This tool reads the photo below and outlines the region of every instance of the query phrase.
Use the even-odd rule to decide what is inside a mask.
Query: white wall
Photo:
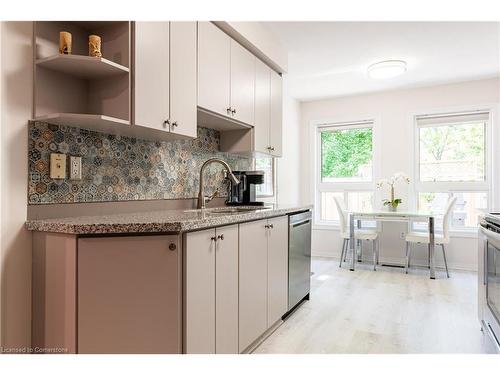
[[[389,177],[400,170],[411,176],[413,169],[413,143],[412,138],[413,114],[421,113],[437,112],[481,105],[498,106],[499,98],[499,78],[403,90],[301,103],[301,152],[302,158],[300,195],[304,203],[313,203],[313,198],[311,160],[314,154],[310,131],[312,121],[358,120],[373,118],[379,119],[379,147],[381,155],[380,175],[374,178]],[[474,270],[477,266],[475,238],[453,238],[449,247],[448,256],[449,265],[455,268],[470,269]],[[404,224],[386,223],[381,239],[381,261],[401,261],[404,241],[400,239],[398,233],[407,229]],[[337,231],[330,229],[314,229],[313,234],[313,251],[314,255],[338,256],[341,243]],[[416,262],[424,263],[424,249],[416,252]],[[408,196],[408,190],[402,190],[402,198],[406,203]],[[494,127],[499,127],[500,121],[495,119]],[[437,259],[438,265],[441,260],[439,255]]]
[[[31,235],[24,227],[27,209],[27,128],[27,123],[31,115],[32,87],[32,22],[1,22],[1,88],[0,169],[0,246],[1,312],[1,347],[23,347],[31,345]]]
[[[283,136],[282,140],[283,144],[283,156],[277,159],[277,203],[287,205],[287,204],[294,205],[300,203],[300,169],[301,165],[300,160],[300,103],[288,95],[287,82],[286,76],[284,76],[283,81]]]

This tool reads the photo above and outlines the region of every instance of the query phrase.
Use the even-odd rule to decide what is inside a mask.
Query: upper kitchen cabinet
[[[197,82],[196,78],[197,46],[197,22],[136,22],[134,36],[134,89],[133,93],[134,125],[149,128],[181,136],[192,137],[197,137],[196,102],[196,94]]]
[[[234,130],[221,133],[221,150],[228,152],[250,154],[256,154],[275,157],[282,157],[282,77],[265,64],[260,60],[256,58],[255,67],[255,89],[254,124],[253,129]]]
[[[270,141],[271,109],[271,69],[258,59],[256,62],[255,85],[255,113],[254,136],[254,151],[262,153],[270,153]]]
[[[254,123],[255,84],[255,62],[256,58],[249,52],[235,41],[231,39],[231,52],[230,99],[231,114],[233,118],[246,124],[253,125]]]
[[[256,80],[255,83],[255,118],[253,144],[253,151],[257,153],[270,155],[278,157],[282,155],[282,79],[280,75],[275,72],[262,62],[257,60],[255,71]]]
[[[134,88],[133,93],[134,115],[134,125],[156,129],[164,129],[168,131],[168,122],[170,114],[170,71],[169,67],[170,55],[170,27],[169,22],[135,22],[134,43]]]
[[[282,86],[282,77],[274,71],[271,71],[270,76],[270,99],[270,133],[269,137],[270,141],[270,154],[278,157],[282,156],[282,135],[283,109]]]
[[[170,116],[171,132],[184,136],[197,138],[197,22],[170,22]]]
[[[130,124],[130,23],[125,21],[113,22],[40,21],[34,23],[33,45],[34,71],[33,119],[52,123],[87,127],[110,132],[125,128]],[[72,54],[59,54],[59,34],[62,30],[72,34]],[[90,57],[88,43],[89,35],[97,35],[101,37],[102,57]]]
[[[223,32],[210,22],[199,22],[198,31],[198,106],[220,115],[231,116],[230,101],[230,58],[231,44],[230,37]]]
[[[234,121],[234,120],[250,126],[254,123],[255,57],[248,51],[213,24],[209,22],[200,22],[198,32],[198,105],[201,109]]]

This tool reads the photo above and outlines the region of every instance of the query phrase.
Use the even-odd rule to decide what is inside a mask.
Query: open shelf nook
[[[129,21],[105,22],[41,21],[34,24],[34,92],[33,119],[53,123],[87,127],[104,131],[113,128],[116,132],[116,127],[130,125],[131,103],[131,76],[130,72],[131,36],[131,26]],[[88,57],[88,37],[93,34],[98,35],[102,38],[102,57]],[[59,54],[59,34],[62,30],[72,34],[72,54]]]

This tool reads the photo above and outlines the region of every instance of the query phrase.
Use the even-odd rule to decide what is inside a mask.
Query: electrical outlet
[[[50,178],[55,179],[65,179],[66,177],[66,155],[64,154],[52,153],[50,155]]]
[[[77,156],[70,156],[70,179],[73,180],[81,180],[82,178],[82,164],[81,157]]]
[[[404,232],[400,232],[400,239],[403,239],[403,241],[406,237],[406,233]]]

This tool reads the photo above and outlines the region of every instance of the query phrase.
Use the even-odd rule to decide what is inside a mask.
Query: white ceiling
[[[302,101],[411,87],[495,77],[499,75],[499,24],[494,22],[263,22],[278,38],[289,52],[288,71],[288,88],[292,96]],[[366,70],[371,63],[388,59],[402,59],[408,63],[408,71],[403,76],[385,80],[374,80],[367,77]]]

